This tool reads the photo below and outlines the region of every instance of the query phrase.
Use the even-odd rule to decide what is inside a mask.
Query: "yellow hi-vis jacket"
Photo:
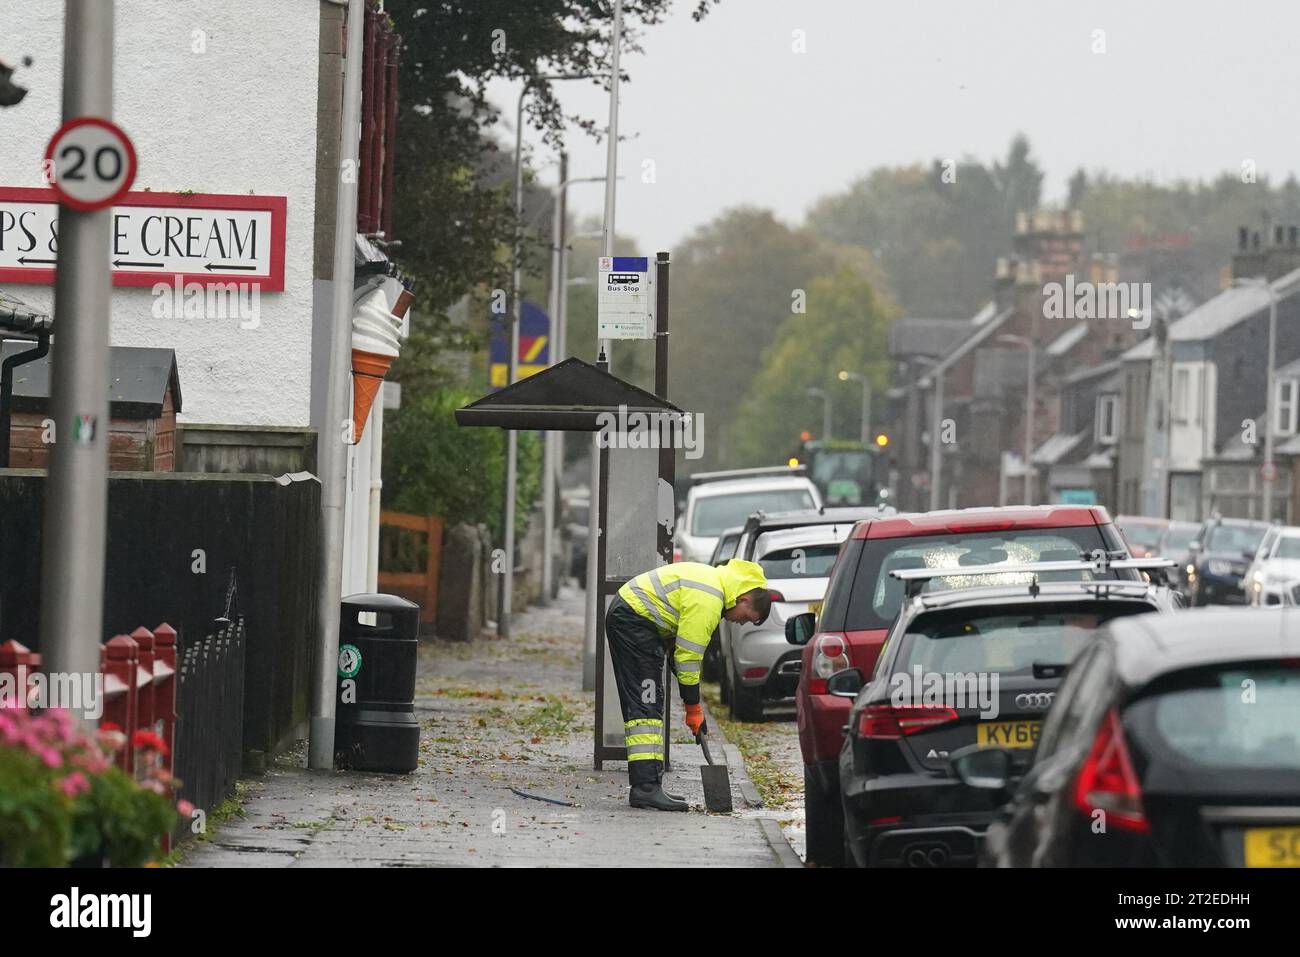
[[[733,607],[739,596],[753,589],[767,587],[766,575],[757,563],[732,558],[725,566],[715,567],[705,563],[678,562],[643,573],[622,586],[618,593],[635,612],[654,623],[664,639],[675,638],[674,660],[679,684],[684,688],[698,685],[705,650],[725,610]]]

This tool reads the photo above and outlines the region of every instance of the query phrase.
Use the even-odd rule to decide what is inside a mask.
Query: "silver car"
[[[1300,527],[1276,525],[1270,528],[1266,534],[1243,581],[1248,604],[1255,606],[1297,605],[1296,593],[1300,580]]]
[[[773,596],[771,613],[762,626],[736,624],[723,620],[719,627],[722,675],[721,679],[734,719],[750,721],[762,719],[764,702],[793,697],[798,682],[802,648],[791,646],[785,638],[785,620],[810,610],[810,605],[823,600],[831,571],[843,542],[853,530],[852,521],[835,524],[813,525],[759,533],[751,552],[764,570]]]

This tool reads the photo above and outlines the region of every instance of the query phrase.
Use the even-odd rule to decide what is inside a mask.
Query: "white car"
[[[1248,604],[1255,606],[1281,606],[1297,604],[1297,588],[1300,584],[1300,526],[1273,526],[1266,534],[1243,582]]]
[[[821,508],[822,500],[814,484],[803,474],[780,474],[783,470],[762,470],[775,471],[779,474],[737,478],[723,478],[692,485],[688,491],[684,510],[679,522],[675,538],[681,561],[707,562],[712,554],[719,535],[733,526],[743,526],[754,511],[781,512]],[[727,473],[713,473],[719,476]]]
[[[814,525],[759,533],[751,553],[764,570],[773,599],[771,613],[762,626],[721,621],[719,629],[723,694],[736,720],[756,721],[762,718],[764,702],[793,697],[798,681],[803,648],[789,644],[784,631],[787,619],[810,610],[810,604],[823,600],[831,571],[842,544],[855,525],[850,520],[836,524]]]

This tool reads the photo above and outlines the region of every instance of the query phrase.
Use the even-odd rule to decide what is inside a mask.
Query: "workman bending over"
[[[721,568],[694,562],[678,562],[643,573],[622,586],[606,614],[605,628],[625,726],[631,806],[664,810],[688,810],[685,799],[663,791],[665,689],[661,687],[665,654],[672,647],[676,674],[685,710],[685,723],[693,735],[698,735],[704,724],[699,685],[704,651],[722,617],[733,623],[763,624],[770,611],[771,601],[764,572],[758,564],[734,558]]]

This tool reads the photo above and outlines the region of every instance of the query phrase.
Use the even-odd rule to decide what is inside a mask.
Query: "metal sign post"
[[[40,649],[49,672],[90,674],[99,670],[105,566],[109,416],[110,278],[108,261],[111,233],[111,202],[130,187],[136,161],[128,140],[112,122],[114,0],[67,0],[65,11],[63,114],[65,122],[51,141],[46,170],[62,202],[55,298],[56,349],[52,360],[51,405],[57,432],[51,453],[43,522]]]
[[[596,718],[593,762],[596,770],[601,770],[605,761],[626,761],[622,715],[604,630],[604,614],[621,586],[637,574],[672,561],[672,539],[675,508],[673,493],[676,442],[686,419],[682,414],[661,413],[662,418],[639,427],[630,420],[620,424],[619,432],[598,433],[600,494],[593,510],[603,531],[596,557],[599,586],[596,605],[600,612],[596,625]],[[650,274],[645,258],[635,261],[642,264],[640,286],[654,289],[655,299],[640,305],[641,319],[631,321],[643,334],[637,338],[656,337],[656,396],[667,402],[669,254],[660,252]],[[663,690],[665,729],[672,727],[672,687],[669,655],[660,685]],[[670,735],[665,734],[664,769],[670,768]],[[654,325],[647,325],[647,313],[654,317]],[[602,312],[602,331],[608,317]]]

